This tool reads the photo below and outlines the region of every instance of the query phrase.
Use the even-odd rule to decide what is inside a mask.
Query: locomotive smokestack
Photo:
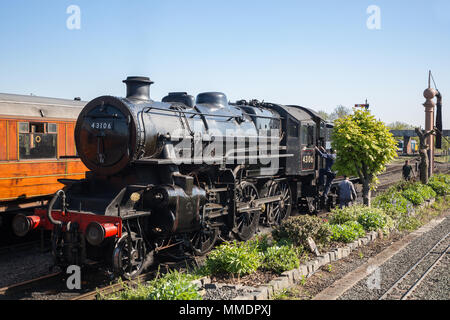
[[[150,100],[150,85],[154,83],[147,77],[138,77],[134,76],[130,77],[123,81],[127,86],[127,99],[142,100],[146,101]]]

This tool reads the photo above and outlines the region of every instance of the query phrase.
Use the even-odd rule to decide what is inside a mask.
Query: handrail
[[[146,107],[143,111],[144,113],[148,113],[152,110],[167,111],[175,113],[181,112],[185,114],[188,114],[196,116],[196,115],[201,116],[208,116],[215,117],[228,118],[233,119],[231,118],[239,119],[241,116],[220,115],[205,113],[194,112],[190,111],[178,110],[161,108],[151,106],[153,107]],[[242,113],[242,115],[253,117],[271,119],[279,120],[283,120],[283,118],[281,117],[277,117],[263,116],[245,113]]]

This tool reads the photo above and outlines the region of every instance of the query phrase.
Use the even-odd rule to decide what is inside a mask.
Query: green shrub
[[[407,189],[402,192],[402,196],[415,205],[420,205],[424,203],[425,201],[425,199],[416,191],[411,189]]]
[[[289,270],[292,270],[299,267],[300,263],[296,250],[293,246],[276,246],[268,247],[264,255],[264,267],[266,270],[270,270],[279,274]]]
[[[351,221],[357,221],[358,216],[360,212],[361,207],[359,206],[350,206],[352,207],[348,207],[340,209],[339,208],[332,210],[332,216],[330,220],[330,224],[334,224],[341,225]]]
[[[450,194],[450,184],[446,184],[446,183],[441,181],[437,179],[433,179],[435,180],[429,180],[431,181],[427,184],[436,192],[436,194],[440,196],[444,196],[448,194]]]
[[[436,198],[437,195],[435,191],[430,186],[421,184],[417,184],[416,186],[416,190],[424,199],[425,200],[429,200],[435,198]]]
[[[363,226],[358,223],[359,222],[353,221],[349,221],[344,224],[339,224],[331,225],[332,236],[331,237],[332,241],[348,243],[352,242],[359,238],[365,236],[365,232]]]
[[[381,195],[376,197],[372,203],[373,207],[381,209],[386,213],[391,216],[396,216],[399,214],[404,214],[408,213],[409,206],[408,205],[408,200],[399,192],[395,191],[393,192],[387,192]]]
[[[232,243],[226,243],[221,245],[210,253],[206,259],[205,266],[210,274],[222,274],[245,275],[256,271],[261,265],[263,259],[263,255],[255,244],[256,243],[237,243],[236,241]]]
[[[437,174],[439,175],[435,175],[429,180],[434,181],[439,181],[445,183],[446,185],[450,185],[450,175],[446,174]]]
[[[275,229],[272,233],[275,240],[279,241],[283,239],[289,239],[294,245],[299,246],[308,247],[307,240],[310,236],[318,244],[324,244],[330,242],[331,232],[329,225],[323,222],[321,218],[305,215],[290,218]]]
[[[413,231],[418,229],[422,224],[418,218],[414,216],[404,215],[399,218],[397,228],[400,231]]]
[[[137,287],[133,288],[123,285],[125,289],[117,294],[104,298],[110,300],[201,300],[202,298],[198,291],[197,286],[191,283],[193,279],[192,276],[181,273],[177,271],[172,271],[161,277],[144,284],[138,284]]]
[[[358,223],[361,224],[366,231],[375,231],[380,229],[386,232],[393,226],[393,222],[391,218],[380,209],[376,208],[364,207],[366,208],[362,208],[361,213],[358,217]]]
[[[408,186],[403,192],[403,196],[415,205],[419,205],[424,203],[425,201],[436,197],[437,195],[435,191],[429,186],[421,184],[422,183],[416,183],[418,184],[413,184]]]
[[[257,250],[261,252],[265,252],[268,248],[274,245],[274,241],[270,237],[270,235],[266,234],[264,235],[260,235],[254,236],[256,237],[252,239],[247,242],[249,247]]]

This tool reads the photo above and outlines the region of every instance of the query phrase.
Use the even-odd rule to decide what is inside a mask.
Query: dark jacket
[[[319,150],[317,150],[322,158],[326,159],[326,161],[325,168],[326,172],[332,172],[332,168],[336,160],[336,154],[326,153],[324,153]]]
[[[340,194],[340,199],[343,200],[350,200],[354,201],[357,197],[357,195],[356,191],[352,182],[348,180],[344,180],[339,184]]]
[[[403,176],[406,180],[407,179],[411,177],[411,172],[412,174],[413,169],[411,165],[405,165],[403,168]]]

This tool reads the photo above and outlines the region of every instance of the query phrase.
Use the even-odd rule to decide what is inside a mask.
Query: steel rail
[[[30,280],[8,286],[0,289],[0,297],[2,296],[6,296],[6,297],[22,290],[25,290],[42,282],[58,279],[62,274],[61,272],[57,272]]]
[[[155,278],[157,271],[153,271],[143,274],[132,280],[128,280],[106,286],[102,288],[99,288],[93,291],[88,292],[72,298],[69,300],[95,300],[101,295],[110,295],[121,291],[125,289],[125,287],[132,287],[146,282],[151,280]]]
[[[445,251],[440,256],[431,267],[429,267],[427,271],[406,290],[402,290],[398,289],[399,286],[407,277],[411,275],[414,270],[416,270],[419,265],[427,258],[432,255],[435,250],[450,236],[450,233],[446,233],[448,234],[442,238],[435,246],[425,253],[419,261],[415,264],[398,280],[377,300],[385,300],[388,296],[392,294],[393,291],[397,289],[402,293],[401,300],[406,300],[410,295],[417,287],[423,280],[433,269],[446,254],[450,247],[449,245]]]
[[[401,300],[407,300],[411,295],[423,281],[428,275],[442,260],[448,253],[450,248],[450,244],[446,249],[440,256],[427,270],[420,278],[420,279],[416,281],[416,282],[408,291],[402,298]]]

